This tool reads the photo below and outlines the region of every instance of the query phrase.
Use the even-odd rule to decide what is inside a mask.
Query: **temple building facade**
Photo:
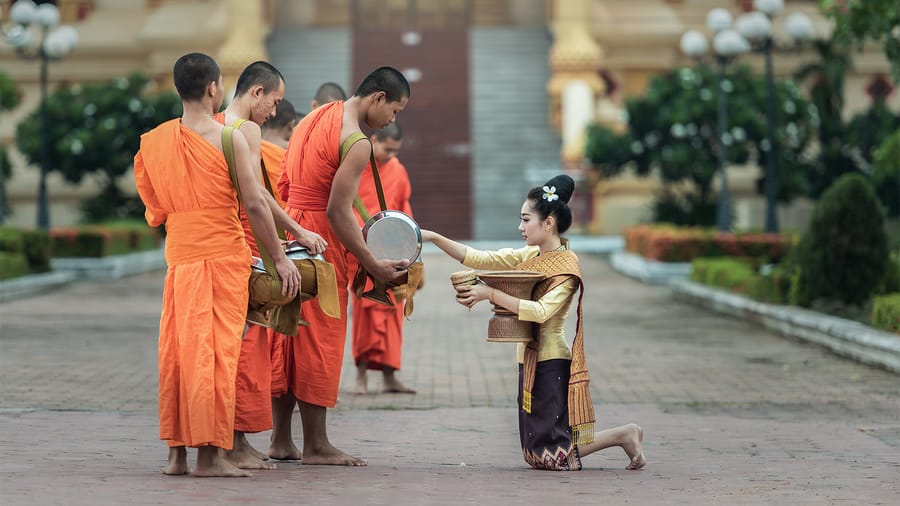
[[[172,88],[171,66],[184,52],[199,51],[212,55],[221,65],[227,89],[232,89],[243,66],[255,60],[270,60],[286,77],[286,98],[304,113],[318,85],[331,80],[352,93],[357,82],[376,66],[389,65],[402,70],[411,82],[411,103],[397,119],[406,134],[401,159],[409,170],[413,188],[413,208],[421,225],[460,239],[516,239],[519,209],[525,191],[560,172],[570,173],[579,182],[574,207],[578,232],[616,235],[623,227],[647,220],[659,180],[626,176],[605,180],[583,161],[585,126],[595,123],[623,129],[625,98],[642,93],[652,76],[692,61],[679,51],[679,37],[689,29],[704,30],[706,12],[720,6],[736,15],[753,4],[751,0],[56,0],[63,21],[77,28],[80,41],[72,54],[49,66],[50,89],[67,83],[105,81],[141,70],[162,89]],[[36,108],[39,100],[38,63],[19,59],[9,45],[0,44],[0,66],[18,85],[24,97],[18,109],[1,113],[0,144],[14,146],[15,124]],[[13,173],[6,195],[14,210],[5,222],[28,226],[35,224],[38,172],[12,148]],[[734,167],[730,173],[737,227],[762,228],[765,200],[755,192],[755,167]],[[868,108],[865,86],[878,74],[888,72],[888,64],[876,46],[854,55],[854,67],[846,82],[846,115]],[[51,223],[55,226],[77,222],[77,201],[97,191],[96,181],[69,186],[54,174],[50,176]],[[808,13],[819,36],[827,34],[830,26],[813,0],[787,0],[786,11]],[[775,75],[788,76],[813,55],[799,51],[775,57]],[[811,204],[801,201],[781,210],[784,227],[801,228],[806,222]],[[741,58],[761,73],[763,60],[756,54]],[[7,23],[11,1],[2,0],[3,23]],[[893,108],[900,106],[900,98],[893,96]],[[133,186],[126,177],[122,188]]]

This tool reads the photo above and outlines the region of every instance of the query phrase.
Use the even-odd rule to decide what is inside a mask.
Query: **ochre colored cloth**
[[[271,400],[271,375],[272,371],[270,342],[266,328],[248,322],[248,328],[241,345],[236,378],[234,426],[237,431],[253,433],[272,429]],[[243,208],[240,208],[240,218],[245,240],[255,257],[260,255],[255,241],[250,223]],[[274,172],[266,169],[272,188],[277,182],[281,165],[279,158]],[[226,113],[220,112],[213,116],[217,122],[224,124]],[[260,182],[264,184],[260,170]],[[273,145],[277,150],[282,148]]]
[[[277,336],[273,341],[274,346],[283,348],[282,370],[273,372],[273,394],[277,394],[276,385],[285,385],[296,398],[308,403],[328,408],[336,404],[347,329],[348,275],[347,251],[333,231],[326,214],[334,176],[339,166],[340,135],[344,108],[343,102],[334,102],[318,108],[303,118],[293,132],[283,163],[283,171],[278,184],[278,193],[288,202],[287,214],[305,229],[319,233],[329,244],[323,256],[335,269],[340,315],[338,319],[325,315],[316,298],[302,303],[301,316],[311,325],[300,328],[297,336]]]
[[[402,329],[404,313],[403,303],[397,299],[389,289],[389,296],[394,303],[393,308],[352,294],[352,350],[355,363],[366,362],[369,369],[380,370],[386,367],[397,369],[401,367],[402,343]],[[398,158],[394,157],[378,168],[387,207],[392,210],[399,210],[411,216],[412,212],[410,203],[411,187],[407,171]],[[359,195],[370,215],[380,211],[372,168],[369,164],[361,175]],[[351,254],[350,258],[348,276],[351,277],[356,273],[357,263]],[[371,290],[374,284],[368,278],[365,290]],[[364,223],[362,218],[356,214],[361,227]]]
[[[166,258],[168,268],[165,278],[159,340],[159,399],[160,437],[171,446],[214,446],[230,450],[233,440],[236,373],[247,309],[250,256],[238,217],[238,201],[223,154],[218,148],[174,119],[143,135],[140,150],[134,158],[134,171],[137,189],[146,207],[145,217],[150,226],[167,225]]]
[[[568,393],[568,421],[570,425],[573,444],[577,446],[590,443],[594,440],[594,431],[595,415],[589,388],[590,379],[583,344],[582,300],[584,293],[578,258],[568,247],[568,241],[563,239],[564,250],[544,253],[523,262],[517,266],[517,270],[541,272],[547,276],[534,287],[533,297],[539,299],[551,290],[573,278],[577,280],[580,292],[577,309],[576,335],[573,341]],[[531,414],[531,403],[538,361],[540,341],[540,332],[535,332],[536,340],[527,343],[522,368],[522,410]]]

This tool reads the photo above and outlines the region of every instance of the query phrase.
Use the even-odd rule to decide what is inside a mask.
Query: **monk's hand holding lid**
[[[274,259],[276,269],[282,281],[282,296],[294,298],[298,295],[301,285],[301,277],[299,271],[294,263],[285,255],[283,251],[279,251]]]
[[[308,252],[312,255],[323,254],[327,246],[327,241],[320,235],[307,229],[302,229],[302,232],[298,232],[295,236],[298,243],[307,248]]]
[[[407,274],[407,269],[410,263],[408,260],[395,260],[386,259],[375,261],[371,268],[367,268],[368,274],[383,282],[388,282],[394,280]]]

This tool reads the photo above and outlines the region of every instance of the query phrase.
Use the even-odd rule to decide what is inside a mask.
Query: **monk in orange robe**
[[[169,476],[188,473],[186,447],[198,447],[195,476],[249,476],[248,472],[229,463],[222,453],[233,446],[235,379],[247,309],[250,256],[238,216],[238,201],[222,149],[222,126],[211,117],[224,101],[224,89],[220,69],[212,57],[194,52],[181,57],[174,66],[174,82],[183,104],[183,117],[163,123],[141,137],[141,147],[135,157],[134,170],[137,190],[146,207],[145,219],[152,226],[166,225],[167,237],[165,254],[168,267],[165,279],[159,339],[159,402],[160,436],[169,446],[168,464],[162,471]],[[274,264],[282,281],[284,295],[297,296],[301,275],[281,250],[273,218],[257,184],[246,139],[236,130],[233,135],[237,179],[242,188],[241,205],[267,248],[272,248]]]
[[[300,313],[311,325],[301,328],[298,336],[288,338],[285,347],[286,376],[289,392],[273,402],[274,425],[272,441],[275,451],[287,451],[294,445],[284,427],[289,427],[295,399],[299,402],[303,431],[303,464],[348,465],[365,465],[365,461],[335,448],[328,439],[326,428],[326,410],[336,404],[346,335],[346,313],[348,298],[347,252],[351,252],[373,277],[387,282],[405,274],[409,261],[378,260],[367,247],[352,208],[362,173],[371,155],[371,143],[360,133],[363,123],[373,130],[388,126],[409,101],[409,85],[402,73],[390,67],[381,67],[367,76],[350,99],[344,102],[334,102],[318,108],[302,119],[293,132],[284,161],[284,169],[278,187],[288,204],[288,214],[304,227],[322,234],[330,245],[323,256],[334,266],[341,308],[341,319],[326,316],[315,299],[304,304]],[[339,154],[342,143],[353,134],[363,139],[352,144],[342,161]]]
[[[387,392],[415,394],[415,390],[408,387],[398,380],[395,373],[401,366],[403,314],[403,301],[397,300],[393,292],[389,290],[388,295],[394,303],[393,308],[365,298],[352,296],[352,351],[357,369],[356,394],[368,393],[367,370],[382,370],[383,390]],[[407,171],[397,157],[402,145],[402,132],[399,126],[395,123],[374,133],[370,138],[388,209],[398,210],[412,216],[410,201],[411,187]],[[362,174],[359,195],[370,215],[380,210],[372,169],[369,164]],[[352,278],[356,271],[356,260],[351,256],[348,274]],[[372,288],[372,280],[367,280],[366,291]],[[360,216],[360,226],[365,224]]]
[[[284,96],[285,84],[282,74],[272,65],[263,61],[256,61],[245,67],[238,79],[234,98],[226,110],[213,116],[219,123],[236,126],[247,140],[261,192],[269,204],[270,210],[279,222],[288,224],[287,230],[314,254],[324,251],[326,244],[322,237],[301,227],[288,216],[273,194],[265,187],[274,188],[280,175],[281,159],[271,160],[272,169],[261,154],[266,150],[272,151],[262,139],[261,126],[274,117]],[[267,328],[248,322],[248,328],[241,345],[241,351],[237,373],[233,449],[225,455],[231,463],[243,469],[275,469],[275,465],[264,462],[269,456],[252,447],[244,434],[270,430],[272,426],[271,403],[271,348]],[[242,208],[241,220],[246,240],[254,256],[260,256],[249,221]]]
[[[291,415],[297,402],[293,395],[286,395],[289,391],[286,373],[286,353],[285,349],[287,336],[270,329],[269,333],[272,349],[271,361],[272,365],[271,383],[273,399],[281,399],[273,402],[273,418],[282,424],[278,430],[280,443],[276,445],[274,437],[268,452],[269,457],[279,460],[301,460],[301,452],[293,443],[291,435]],[[319,87],[310,103],[311,110],[335,101],[343,101],[347,99],[346,93],[338,84],[331,82],[326,82]],[[283,146],[286,150],[296,123],[286,132],[282,128],[278,134],[273,133],[269,136],[276,136],[280,139],[284,137]],[[272,121],[263,124],[264,139]],[[305,115],[299,114],[296,121],[301,120]],[[280,410],[286,414],[280,416],[275,412]],[[276,198],[281,198],[280,192],[276,191]],[[285,154],[281,154],[282,162]]]
[[[282,163],[289,140],[297,121],[297,113],[292,103],[285,99],[276,106],[276,112],[275,116],[261,125],[262,141],[261,150],[262,160],[267,171],[273,188],[276,186],[282,170]],[[268,376],[270,392],[283,392],[287,390],[283,372],[283,349],[284,335],[267,328],[268,337],[270,348],[270,361],[271,369]],[[286,208],[286,203],[276,191],[274,197],[282,208]],[[268,458],[270,455],[264,454],[260,458]]]

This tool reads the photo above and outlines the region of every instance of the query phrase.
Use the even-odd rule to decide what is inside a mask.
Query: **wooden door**
[[[353,4],[355,9],[353,38],[352,77],[355,86],[371,71],[385,64],[401,70],[410,81],[411,95],[409,104],[396,120],[404,134],[404,143],[399,158],[408,169],[412,185],[412,205],[416,220],[423,228],[432,229],[454,238],[467,239],[472,237],[471,158],[469,81],[468,2],[427,3],[428,9],[420,9],[415,2],[387,2],[371,0],[359,0]],[[393,16],[385,9],[395,4],[403,6],[406,16]],[[412,24],[418,26],[415,30],[407,29]],[[443,10],[435,13],[436,6]]]

